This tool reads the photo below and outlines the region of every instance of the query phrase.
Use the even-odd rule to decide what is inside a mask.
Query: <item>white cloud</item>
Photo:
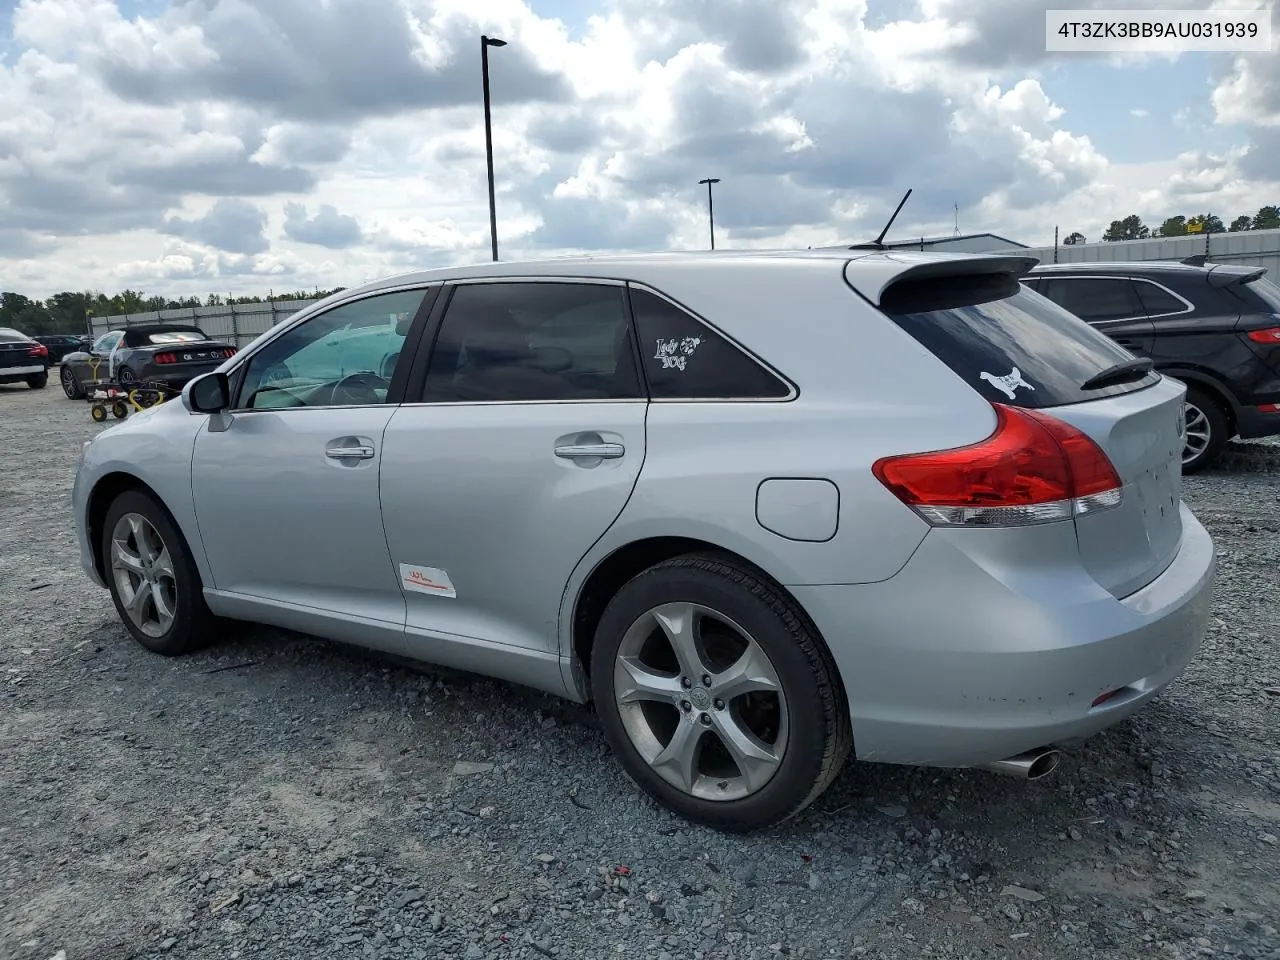
[[[916,189],[896,228],[903,235],[950,233],[955,202],[965,231],[985,229],[1031,242],[1051,238],[1054,223],[1095,236],[1108,220],[1138,211],[1150,220],[1205,204],[1224,217],[1271,202],[1280,174],[1263,139],[1280,121],[1276,56],[1228,58],[1211,100],[1181,105],[1183,121],[1212,109],[1219,122],[1253,125],[1253,149],[1186,155],[1151,165],[1116,164],[1047,93],[1042,77],[1044,0],[922,0],[871,16],[867,0],[614,0],[572,36],[563,23],[537,15],[537,0],[205,0],[175,4],[152,16],[127,18],[111,0],[19,0],[7,59],[0,62],[0,263],[5,285],[37,297],[70,288],[130,286],[172,295],[351,284],[416,267],[489,258],[484,146],[479,107],[478,35],[486,31],[511,43],[491,53],[501,253],[505,256],[707,245],[703,177],[716,176],[717,246],[808,246],[873,235],[907,186]]]

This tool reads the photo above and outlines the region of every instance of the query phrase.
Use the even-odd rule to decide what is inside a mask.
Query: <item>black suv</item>
[[[1189,261],[1108,262],[1038,265],[1022,282],[1083,319],[1137,355],[1151,358],[1157,371],[1187,383],[1186,408],[1187,435],[1183,458],[1183,473],[1191,474],[1211,464],[1231,437],[1246,439],[1280,434],[1280,288],[1264,278],[1265,268],[1202,263],[1196,257]]]

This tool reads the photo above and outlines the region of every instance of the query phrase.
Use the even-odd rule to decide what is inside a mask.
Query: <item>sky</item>
[[[1033,246],[1077,230],[1094,243],[1110,221],[1136,212],[1152,227],[1173,214],[1215,213],[1226,221],[1280,200],[1280,56],[1269,54],[1108,55],[1045,53],[1046,8],[1205,8],[1206,0],[332,0],[0,0],[0,288],[42,298],[61,290],[136,290],[173,297],[352,286],[393,273],[490,258],[479,47],[481,33],[509,41],[490,55],[500,254],[503,259],[707,247],[706,178],[715,176],[716,247],[803,247],[872,239],[908,187],[914,190],[890,237],[950,235],[958,224],[964,233],[989,231]],[[1272,9],[1276,0],[1211,0],[1214,6]]]

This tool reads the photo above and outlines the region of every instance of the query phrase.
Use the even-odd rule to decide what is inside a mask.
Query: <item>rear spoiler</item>
[[[847,282],[874,305],[880,307],[888,290],[921,281],[940,280],[954,278],[970,281],[1015,282],[1039,264],[1039,258],[1026,256],[974,255],[943,259],[934,254],[926,260],[903,265],[904,257],[887,254],[881,257],[871,256],[855,259],[846,264],[845,273]]]
[[[1241,267],[1237,265],[1221,264],[1211,265],[1210,271],[1207,278],[1211,287],[1220,288],[1246,284],[1262,278],[1267,272],[1266,267]]]

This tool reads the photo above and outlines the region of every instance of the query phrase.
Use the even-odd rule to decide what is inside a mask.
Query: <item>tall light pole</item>
[[[504,47],[507,41],[482,35],[481,40],[481,57],[487,166],[489,208],[492,258],[495,263],[498,259],[498,252],[496,228],[496,207],[491,115],[490,89],[488,63],[488,47]]]
[[[699,181],[699,185],[706,185],[707,189],[708,203],[708,210],[710,237],[710,246],[711,250],[715,250],[714,229],[714,219],[712,189],[712,185],[720,182],[719,178],[708,178]]]

